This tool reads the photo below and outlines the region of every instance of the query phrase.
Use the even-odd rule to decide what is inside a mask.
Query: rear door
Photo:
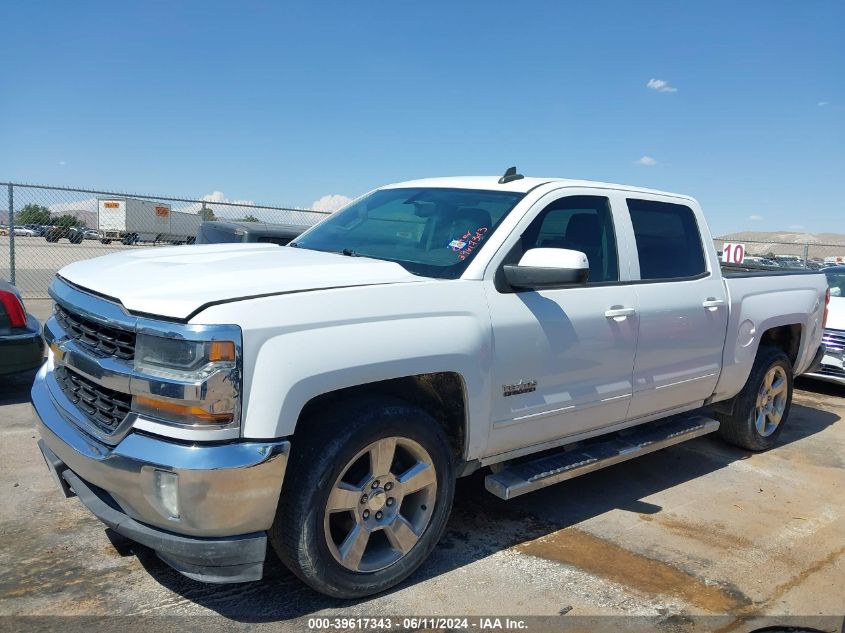
[[[639,336],[634,370],[633,395],[627,418],[632,419],[683,407],[699,406],[712,394],[719,376],[726,332],[728,311],[726,291],[713,250],[705,248],[700,227],[701,215],[694,203],[683,199],[662,199],[657,196],[631,196],[626,201],[636,255],[632,264],[638,266],[636,291],[639,307]]]

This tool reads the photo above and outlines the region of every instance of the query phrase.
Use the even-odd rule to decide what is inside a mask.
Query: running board
[[[615,464],[719,430],[719,421],[704,416],[699,415],[690,417],[676,418],[658,425],[647,425],[622,434],[613,434],[603,441],[601,440],[572,449],[542,456],[533,460],[507,464],[502,470],[486,475],[485,486],[488,491],[500,498],[506,500]]]

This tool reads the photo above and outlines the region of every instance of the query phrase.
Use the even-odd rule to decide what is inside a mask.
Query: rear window
[[[704,253],[698,228],[693,211],[686,205],[634,199],[628,199],[627,203],[634,231],[638,254],[641,279],[646,280],[694,278],[706,272]]]

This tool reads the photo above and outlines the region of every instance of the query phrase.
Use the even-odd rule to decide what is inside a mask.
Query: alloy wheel
[[[337,562],[347,569],[356,572],[375,572],[390,566],[406,556],[415,546],[430,522],[433,513],[437,490],[437,479],[433,460],[427,451],[415,441],[401,437],[388,437],[376,441],[363,449],[346,465],[332,487],[325,507],[324,532],[329,549]]]

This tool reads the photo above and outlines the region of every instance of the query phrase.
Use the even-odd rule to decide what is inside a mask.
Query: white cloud
[[[673,87],[666,81],[661,79],[651,78],[646,85],[649,88],[661,92],[672,93],[677,92],[677,88]]]
[[[245,210],[237,207],[229,206],[230,204],[235,205],[253,206],[256,202],[249,200],[229,200],[222,191],[214,191],[203,196],[199,199],[208,202],[207,208],[212,209],[217,217],[228,218],[244,217],[247,213]],[[176,210],[188,213],[199,213],[202,208],[202,203],[193,203],[183,207],[179,207],[174,210]],[[214,206],[213,203],[229,203],[226,204]]]
[[[255,201],[239,199],[229,199],[222,191],[215,191],[209,194],[202,196],[201,200],[206,202],[206,208],[211,209],[216,217],[223,220],[236,220],[250,215],[263,222],[289,224],[306,226],[311,225],[320,218],[306,209],[277,209],[255,208]],[[182,207],[174,204],[174,210],[191,213],[199,213],[202,207],[202,203],[193,203]]]
[[[345,206],[353,200],[345,195],[337,194],[329,194],[322,197],[312,203],[311,208],[317,211],[335,211]]]
[[[761,221],[764,219],[762,215],[750,215],[748,219],[752,221]]]
[[[646,166],[653,166],[657,164],[657,160],[650,156],[644,155],[634,163],[636,164]]]
[[[829,105],[829,101],[819,101],[817,104],[817,106],[822,107]]]

